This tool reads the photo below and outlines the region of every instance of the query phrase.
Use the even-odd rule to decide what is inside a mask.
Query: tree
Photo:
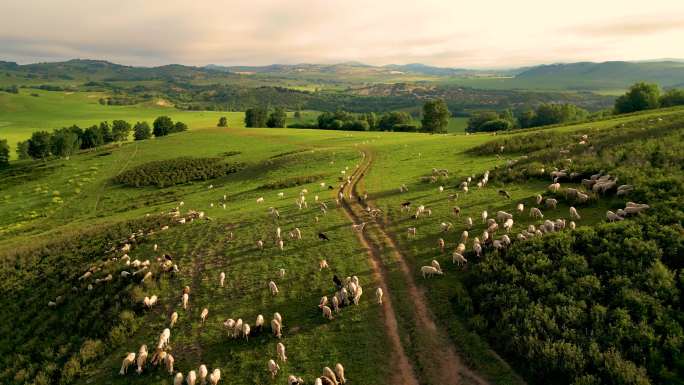
[[[130,135],[131,129],[131,124],[123,120],[114,120],[112,123],[112,134],[114,141],[126,141]]]
[[[245,111],[245,127],[265,127],[268,117],[268,112],[265,108],[259,107],[257,108],[250,108]]]
[[[539,126],[563,123],[584,120],[588,115],[587,111],[572,104],[544,103],[537,107],[533,121],[533,126]]]
[[[29,146],[29,142],[28,140],[26,141],[21,141],[17,143],[16,151],[17,153],[18,159],[23,160],[30,159],[31,157],[28,151]]]
[[[51,144],[51,135],[46,131],[38,131],[33,133],[31,137],[28,141],[28,154],[33,158],[39,159],[43,159],[47,158],[50,154]]]
[[[276,127],[280,128],[285,127],[286,120],[287,116],[285,110],[281,107],[277,107],[270,115],[266,123],[267,127],[272,128],[276,128]]]
[[[221,116],[223,117],[220,117],[218,122],[217,127],[227,127],[227,118],[225,116]]]
[[[137,140],[142,140],[149,139],[151,136],[151,130],[149,125],[147,122],[143,121],[144,122],[137,122],[134,127],[134,138],[137,142]]]
[[[297,119],[301,119],[302,116],[300,110],[296,110],[294,113],[294,118]]]
[[[85,129],[81,138],[81,148],[84,149],[94,148],[100,146],[104,144],[104,140],[102,132],[98,126],[94,125],[86,129]]]
[[[378,127],[378,120],[377,115],[373,112],[369,112],[363,115],[363,117],[368,124],[369,128],[369,130],[376,130]]]
[[[491,120],[484,123],[479,127],[478,131],[486,132],[490,132],[503,130],[507,130],[512,128],[511,122],[505,119],[497,118],[498,119]]]
[[[475,113],[469,118],[467,127],[465,131],[471,132],[475,132],[480,131],[480,126],[489,121],[499,119],[499,115],[495,112],[491,111],[483,111]]]
[[[153,123],[153,133],[155,137],[159,137],[168,135],[170,133],[174,131],[174,126],[173,122],[171,118],[167,116],[160,116],[155,119]]]
[[[378,123],[379,130],[386,131],[394,130],[396,126],[409,126],[411,123],[411,118],[409,114],[405,112],[395,112],[397,111],[383,114]]]
[[[63,128],[54,131],[51,137],[50,148],[51,146],[51,153],[56,156],[63,157],[68,157],[80,148],[81,142],[80,138],[75,132],[68,128]]]
[[[657,108],[659,107],[659,99],[660,91],[658,85],[650,83],[641,82],[633,84],[626,93],[616,99],[614,109],[617,114],[627,113]]]
[[[663,107],[668,107],[680,105],[684,105],[684,89],[671,89],[661,96],[660,101],[660,105]]]
[[[9,165],[9,161],[10,149],[7,140],[3,139],[1,140],[0,141],[0,167],[5,167]]]
[[[114,141],[114,137],[112,133],[112,131],[108,122],[104,121],[99,124],[99,129],[102,135],[103,141],[103,143],[110,143]]]
[[[440,99],[427,101],[424,105],[423,109],[422,130],[426,132],[435,133],[447,133],[448,120],[451,115],[444,100]]]

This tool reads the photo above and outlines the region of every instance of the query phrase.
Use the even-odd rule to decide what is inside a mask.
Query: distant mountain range
[[[21,65],[11,62],[0,62],[0,71],[5,72],[8,77],[15,76],[41,80],[108,81],[130,81],[163,80],[190,81],[196,80],[221,82],[233,78],[239,81],[249,75],[255,75],[257,79],[270,79],[274,78],[346,83],[390,83],[424,81],[447,81],[451,83],[484,88],[501,88],[581,90],[622,89],[637,81],[655,82],[664,87],[684,86],[684,61],[672,60],[632,62],[618,61],[596,63],[588,62],[542,65],[520,68],[491,70],[437,67],[418,63],[399,65],[374,66],[355,62],[332,64],[276,64],[264,66],[230,66],[210,65],[199,67],[173,64],[155,67],[138,67],[122,65],[100,60],[75,59],[70,61]]]

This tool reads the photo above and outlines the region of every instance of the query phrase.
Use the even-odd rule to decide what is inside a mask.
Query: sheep
[[[152,297],[144,297],[143,302],[144,306],[149,309],[154,306],[157,302],[158,301],[158,297],[155,295],[150,296]]]
[[[175,359],[174,358],[171,354],[167,353],[166,354],[164,357],[164,364],[169,374],[171,374],[173,373],[174,363]]]
[[[510,232],[514,224],[514,223],[513,219],[509,218],[508,220],[507,218],[503,225],[503,229],[504,228],[506,232]]]
[[[208,308],[204,308],[201,313],[200,316],[201,320],[201,324],[204,324],[206,319],[208,315]]]
[[[452,263],[457,264],[460,266],[467,263],[467,260],[462,254],[455,252],[453,253],[452,254]]]
[[[184,293],[182,297],[182,306],[184,310],[187,310],[189,299],[189,295],[188,293]]]
[[[279,292],[278,288],[275,282],[274,281],[270,281],[268,285],[270,291],[273,296],[277,295]]]
[[[124,376],[127,372],[129,366],[135,362],[136,354],[132,352],[129,352],[124,358],[122,364],[119,374]]]
[[[219,278],[219,283],[220,287],[224,287],[224,283],[226,275],[225,272],[221,272]]]
[[[576,208],[571,206],[569,209],[569,213],[571,218],[573,219],[577,219],[577,220],[581,219],[581,217],[578,213],[576,209]]]
[[[432,266],[437,269],[437,270],[442,271],[441,267],[438,261],[436,260],[432,260],[431,262],[431,266]]]
[[[628,202],[624,210],[625,214],[637,214],[646,209],[650,208],[650,206],[646,204],[637,204],[632,202]]]
[[[474,243],[473,248],[474,252],[475,252],[477,257],[481,257],[482,249],[482,247],[480,243]]]
[[[548,186],[547,189],[552,192],[558,192],[560,189],[560,183],[556,183],[558,182],[554,183],[553,183]]]
[[[259,204],[263,203],[264,202],[264,198],[262,197],[260,197],[256,199],[256,203]]]
[[[438,190],[440,194],[441,193],[444,191],[444,187],[443,186],[439,186]]]
[[[442,275],[443,273],[432,266],[422,266],[421,268],[421,272],[423,276],[423,278],[430,277],[431,277],[435,274]]]
[[[461,237],[460,242],[462,243],[466,243],[469,237],[469,235],[468,231],[463,231]]]
[[[497,222],[498,221],[502,221],[513,218],[513,215],[503,211],[498,211],[496,215]]]
[[[630,193],[634,190],[634,186],[630,185],[622,185],[617,188],[617,194],[615,195],[619,196],[626,195]]]
[[[495,233],[498,229],[498,224],[495,222],[488,226],[487,231],[490,233]]]
[[[459,243],[456,248],[455,251],[461,254],[463,254],[465,252],[466,248],[465,244],[463,243]]]
[[[516,209],[519,213],[523,213],[524,211],[524,204],[522,203],[518,203]]]
[[[376,294],[377,303],[381,305],[383,304],[382,300],[383,296],[383,292],[382,288],[378,287],[376,290],[375,294]]]
[[[199,378],[200,382],[201,385],[205,385],[206,383],[206,378],[208,374],[208,371],[206,365],[203,364],[199,366],[199,371],[198,369],[199,374]]]
[[[539,218],[543,219],[544,217],[542,212],[538,208],[534,207],[530,209],[530,211],[529,216],[535,218]]]
[[[501,240],[504,244],[509,245],[511,244],[511,241],[509,237],[507,237],[509,236],[504,234],[501,238]]]
[[[366,223],[364,222],[359,223],[361,224],[352,224],[352,230],[356,232],[362,232],[364,228]]]
[[[170,318],[170,328],[173,328],[178,319],[178,313],[174,311],[171,315]]]
[[[196,381],[196,372],[193,370],[191,370],[188,374],[186,379],[187,385],[195,385]]]
[[[576,226],[576,223],[574,221],[570,221],[569,226],[569,227],[571,230],[575,230]]]
[[[322,375],[324,376],[322,377],[326,377],[332,381],[334,385],[338,385],[337,377],[336,376],[334,372],[328,367],[324,367]]]
[[[359,285],[355,291],[354,293],[353,300],[354,305],[358,305],[363,292],[363,290],[361,286]]]
[[[242,334],[248,342],[248,338],[251,332],[251,329],[249,324],[248,323],[244,323],[242,329]]]
[[[277,356],[280,361],[285,362],[287,361],[286,350],[284,344],[280,343],[277,343],[276,348]]]
[[[441,230],[442,232],[446,232],[450,231],[453,227],[453,224],[450,222],[443,222],[440,224]]]
[[[278,277],[282,279],[284,278],[286,274],[286,270],[284,268],[280,268],[282,269],[279,269],[278,274],[277,272]]]
[[[547,198],[545,201],[545,204],[547,208],[556,209],[558,201],[555,199],[551,198]]]
[[[578,192],[576,198],[577,202],[582,203],[584,203],[588,201],[589,199],[589,195],[586,194],[581,192]]]
[[[314,384],[315,385],[323,385],[323,383],[320,377],[318,378],[317,378],[313,381],[315,381]]]
[[[273,315],[273,318],[277,320],[282,326],[283,324],[283,322],[282,317],[279,312],[275,312]]]
[[[324,269],[328,269],[329,267],[327,260],[324,259],[319,261],[319,271],[323,270]]]
[[[456,206],[452,208],[452,213],[455,217],[459,217],[460,215],[461,210],[460,207]]]
[[[410,237],[416,237],[416,233],[417,231],[416,227],[409,227],[407,231],[407,236]]]
[[[273,333],[276,338],[281,338],[282,336],[282,328],[281,324],[278,320],[274,319],[271,321],[271,325],[272,331]]]
[[[163,348],[167,346],[169,344],[170,340],[170,329],[166,328],[165,328],[161,334],[158,341],[158,348]]]
[[[280,251],[283,251],[284,249],[284,241],[282,239],[278,239],[277,244],[278,247]]]
[[[288,378],[287,385],[301,385],[305,383],[301,377],[297,377],[293,375],[289,375]]]
[[[221,377],[221,373],[220,369],[217,368],[212,371],[212,372],[209,376],[209,380],[211,385],[217,385]]]
[[[486,223],[486,222],[488,216],[488,212],[485,210],[483,210],[481,214],[482,222],[482,223]]]
[[[148,356],[147,345],[143,344],[140,348],[137,357],[137,368],[136,373],[141,374],[143,370]]]
[[[441,252],[444,252],[445,247],[445,243],[444,239],[440,238],[438,240],[438,245],[440,249]]]
[[[280,369],[279,365],[273,360],[271,360],[273,359],[269,360],[267,366],[272,378],[275,378],[277,374]]]
[[[227,329],[229,336],[231,336],[231,338],[234,334],[235,320],[230,318],[229,318],[225,320],[223,324],[226,329]]]
[[[611,211],[607,211],[606,214],[606,216],[609,222],[620,221],[624,219],[624,218],[618,215]]]
[[[259,250],[263,250],[264,246],[264,244],[263,240],[257,240],[256,243],[256,245]]]
[[[340,384],[344,384],[346,383],[346,379],[344,373],[344,368],[341,363],[337,363],[335,366],[335,372],[339,380]]]
[[[179,374],[178,372],[174,378],[174,380],[173,385],[182,385],[183,381],[183,375],[180,371]]]

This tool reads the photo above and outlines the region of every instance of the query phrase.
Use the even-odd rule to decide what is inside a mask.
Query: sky
[[[0,0],[0,59],[22,63],[65,60],[74,58],[107,60],[121,64],[151,66],[175,63],[190,65],[253,65],[311,63],[330,63],[357,61],[374,65],[420,63],[446,67],[473,68],[500,68],[559,62],[684,58],[684,0],[498,0],[341,0],[107,0]]]

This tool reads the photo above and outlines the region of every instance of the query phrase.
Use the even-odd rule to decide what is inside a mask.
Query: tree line
[[[379,116],[375,112],[359,113],[353,113],[341,110],[333,112],[324,112],[318,116],[315,122],[295,122],[286,126],[290,128],[307,128],[331,130],[417,132],[438,133],[446,133],[449,119],[452,115],[443,99],[434,99],[424,103],[422,117],[420,126],[416,125],[411,115],[403,111],[397,111],[387,112]],[[246,127],[285,127],[287,116],[284,108],[280,107],[271,112],[265,107],[246,109],[244,122]],[[221,117],[217,126],[224,127],[227,123],[225,117]]]
[[[543,103],[532,109],[513,111],[508,109],[501,112],[491,111],[480,111],[472,114],[468,122],[466,132],[489,132],[521,128],[535,127],[548,125],[578,122],[601,118],[613,114],[622,114],[670,106],[684,105],[684,89],[671,89],[662,94],[658,85],[649,83],[640,82],[631,86],[625,94],[617,98],[612,110],[604,110],[591,114],[586,110],[570,103]]]
[[[188,127],[184,122],[174,122],[169,116],[160,116],[154,120],[152,127],[145,121],[138,122],[133,125],[123,120],[104,121],[99,124],[93,125],[84,129],[76,125],[56,129],[51,132],[43,130],[34,132],[29,139],[18,143],[16,149],[19,159],[46,159],[52,156],[57,157],[68,157],[78,151],[94,148],[111,143],[127,141],[132,132],[135,140],[144,140],[153,137],[161,137],[173,133],[186,131]],[[0,141],[0,166],[8,164],[9,154],[9,148],[6,141]]]

